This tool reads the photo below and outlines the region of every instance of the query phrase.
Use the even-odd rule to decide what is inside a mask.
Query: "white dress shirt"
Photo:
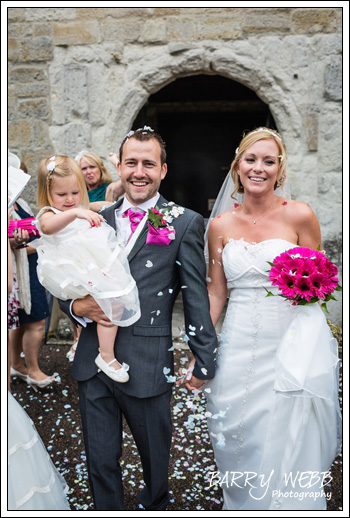
[[[130,208],[137,212],[144,213],[149,209],[155,206],[159,198],[159,192],[154,197],[136,206],[131,204],[124,196],[123,202],[119,208],[115,210],[116,224],[121,230],[123,234],[124,242],[127,242],[131,234],[131,226],[129,218],[124,218],[123,216],[124,212]]]

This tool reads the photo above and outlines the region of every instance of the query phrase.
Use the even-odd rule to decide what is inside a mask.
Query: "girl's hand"
[[[85,219],[89,222],[91,226],[95,226],[97,227],[101,226],[102,220],[103,222],[103,217],[99,214],[91,210],[78,208],[77,210],[76,208],[76,217],[80,219]]]

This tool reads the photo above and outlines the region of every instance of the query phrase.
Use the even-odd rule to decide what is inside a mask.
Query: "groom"
[[[167,172],[165,145],[160,136],[148,127],[127,134],[120,147],[118,173],[125,190],[125,198],[100,213],[111,226],[122,232],[126,242],[130,239],[131,228],[129,218],[124,216],[126,209],[133,208],[142,213],[139,234],[128,256],[131,273],[137,283],[142,317],[130,327],[119,327],[116,339],[116,355],[120,363],[126,362],[130,367],[128,383],[117,383],[98,370],[94,361],[99,349],[95,322],[112,325],[90,295],[71,304],[71,313],[78,323],[84,316],[94,321],[82,329],[71,374],[78,381],[80,405],[90,481],[96,510],[123,510],[122,476],[119,461],[122,451],[122,415],[124,415],[137,445],[142,463],[145,486],[137,497],[146,510],[165,510],[168,503],[168,469],[172,432],[170,402],[172,391],[173,359],[171,325],[173,306],[181,287],[183,299],[188,344],[196,360],[190,384],[194,388],[200,388],[206,380],[213,378],[215,370],[214,351],[217,346],[216,334],[209,315],[209,305],[205,279],[205,263],[203,253],[203,218],[197,213],[168,203],[157,191]],[[146,221],[149,209],[156,206],[161,210],[170,209],[166,217],[173,229],[150,227]],[[61,302],[61,306],[67,313],[69,304]]]

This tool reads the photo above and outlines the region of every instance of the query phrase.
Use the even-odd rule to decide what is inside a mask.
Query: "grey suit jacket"
[[[203,240],[204,224],[202,216],[186,208],[183,214],[173,220],[172,225],[175,229],[175,239],[168,245],[160,245],[146,244],[147,222],[129,255],[130,271],[138,286],[141,309],[141,318],[130,327],[119,327],[115,345],[116,356],[119,362],[126,362],[130,367],[130,379],[127,383],[118,385],[121,390],[130,395],[142,398],[150,397],[163,393],[171,388],[163,369],[168,369],[167,376],[174,373],[172,345],[172,314],[174,303],[181,288],[183,297],[186,332],[189,339],[188,344],[197,361],[193,375],[201,379],[213,379],[215,371],[215,351],[217,347],[217,337],[209,315],[209,302],[205,279],[206,271],[203,249]],[[98,342],[95,321],[82,330],[72,369],[72,377],[81,381],[89,379],[98,372],[94,360],[98,353]],[[109,225],[116,228],[115,217],[115,210],[121,203],[120,199],[116,204],[107,208],[101,213]],[[156,205],[161,209],[168,204],[161,195]],[[61,308],[69,315],[69,302],[60,301]]]

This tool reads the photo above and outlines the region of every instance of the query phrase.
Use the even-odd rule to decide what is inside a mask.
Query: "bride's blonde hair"
[[[278,156],[279,162],[279,169],[276,183],[273,189],[282,188],[287,179],[287,173],[286,169],[287,163],[287,154],[285,145],[280,135],[277,131],[264,127],[259,127],[245,135],[241,141],[238,148],[236,150],[236,155],[231,165],[230,172],[234,185],[234,190],[230,197],[234,198],[234,193],[244,193],[244,189],[236,169],[240,160],[245,152],[249,148],[256,142],[260,140],[274,139],[278,147],[279,152]]]

